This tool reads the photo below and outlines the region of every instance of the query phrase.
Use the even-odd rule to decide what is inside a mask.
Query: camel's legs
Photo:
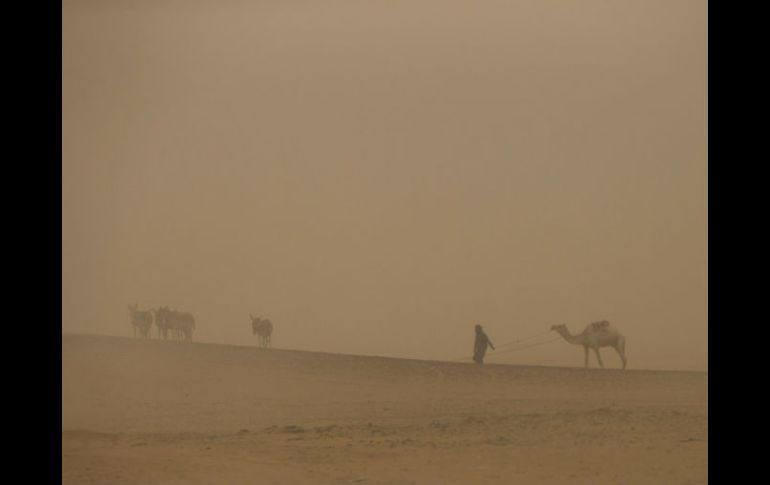
[[[597,359],[600,366],[600,367],[604,368],[604,367],[600,354],[599,349],[597,346],[594,350],[596,354]]]
[[[625,369],[627,361],[624,350],[624,346],[622,342],[615,347],[615,349],[618,353],[622,361],[622,368]]]
[[[589,354],[588,347],[586,346],[584,346],[584,357],[585,355],[584,364],[585,368],[588,368],[588,358]]]

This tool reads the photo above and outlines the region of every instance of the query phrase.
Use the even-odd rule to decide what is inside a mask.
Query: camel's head
[[[560,329],[565,329],[567,325],[563,324],[556,324],[554,325],[553,325],[549,328],[553,331],[557,331]]]

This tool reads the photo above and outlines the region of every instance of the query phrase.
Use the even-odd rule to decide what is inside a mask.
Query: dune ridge
[[[495,364],[480,366],[462,363],[337,354],[219,344],[147,341],[122,337],[62,334],[62,483],[619,483],[707,483],[708,376],[707,372],[568,368]]]

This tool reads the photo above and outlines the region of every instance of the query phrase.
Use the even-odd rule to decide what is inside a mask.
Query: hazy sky
[[[169,305],[196,315],[198,341],[255,345],[248,313],[267,315],[273,322],[275,347],[418,358],[470,358],[476,322],[499,344],[564,323],[575,333],[594,320],[607,319],[626,335],[630,368],[707,369],[707,1],[674,0],[403,1],[64,1],[62,28],[62,331],[131,336],[127,305]],[[583,349],[561,342],[489,358],[489,362],[581,366]],[[617,368],[619,360],[612,349],[603,349],[604,363]]]

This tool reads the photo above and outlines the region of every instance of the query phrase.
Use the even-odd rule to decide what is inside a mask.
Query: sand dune
[[[514,484],[707,484],[708,373],[467,364],[344,355],[225,345],[147,341],[102,336],[62,335],[62,483],[80,483],[377,484]]]

